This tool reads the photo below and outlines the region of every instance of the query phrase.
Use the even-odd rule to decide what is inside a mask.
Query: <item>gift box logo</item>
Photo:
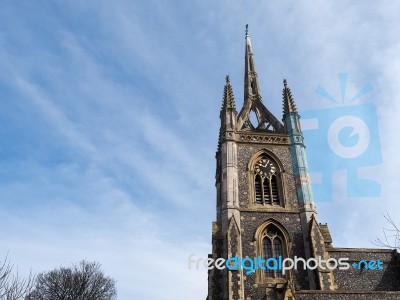
[[[346,89],[348,74],[342,72],[339,77],[341,100],[333,98],[322,86],[317,86],[316,93],[328,100],[335,103],[335,107],[301,112],[302,127],[307,149],[307,157],[312,178],[312,186],[315,201],[331,201],[336,188],[345,188],[343,187],[333,186],[335,171],[346,170],[347,197],[379,197],[381,189],[380,184],[374,180],[374,174],[366,178],[360,178],[359,169],[381,164],[382,162],[376,106],[372,103],[354,104],[357,100],[373,89],[369,83],[363,87],[351,98],[346,98]]]

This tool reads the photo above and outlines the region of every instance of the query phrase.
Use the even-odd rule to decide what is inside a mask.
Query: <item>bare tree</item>
[[[0,300],[20,300],[24,299],[26,295],[30,293],[33,287],[34,277],[31,272],[28,277],[24,279],[19,276],[18,271],[13,272],[13,266],[9,261],[7,256],[2,263],[0,261]]]
[[[82,261],[77,265],[67,268],[62,267],[48,272],[39,274],[36,278],[36,282],[34,290],[24,299],[28,300],[109,300],[116,299],[116,295],[115,280],[105,276],[101,270],[101,266],[99,263]]]
[[[384,217],[387,221],[389,223],[387,228],[383,228],[383,238],[376,238],[376,240],[372,243],[377,246],[390,248],[395,249],[399,252],[400,252],[400,230],[399,226],[395,223],[391,217],[388,212],[387,212],[383,214]]]

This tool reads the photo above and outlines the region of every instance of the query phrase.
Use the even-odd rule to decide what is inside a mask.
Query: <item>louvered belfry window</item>
[[[276,164],[269,158],[267,156],[263,156],[256,162],[254,170],[254,180],[255,200],[256,204],[265,205],[281,205],[281,201],[279,193],[279,189],[277,169]]]

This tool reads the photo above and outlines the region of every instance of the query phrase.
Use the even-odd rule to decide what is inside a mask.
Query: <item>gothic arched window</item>
[[[255,203],[262,205],[282,205],[279,189],[279,176],[278,169],[276,165],[272,159],[266,156],[262,156],[259,160],[256,161],[254,171],[254,181]]]
[[[268,219],[257,228],[254,235],[255,249],[256,255],[261,257],[265,262],[265,269],[261,268],[256,269],[255,276],[256,283],[284,284],[288,282],[288,280],[291,276],[288,270],[283,274],[282,270],[279,270],[279,257],[283,260],[288,257],[289,253],[291,252],[292,242],[290,235],[284,226],[277,221],[272,219]]]
[[[275,225],[271,224],[267,226],[262,235],[262,255],[266,261],[268,258],[275,258],[277,261],[280,257],[284,258],[284,239],[283,235],[279,229]],[[282,270],[273,270],[266,267],[265,273],[265,277],[270,278],[283,278]]]

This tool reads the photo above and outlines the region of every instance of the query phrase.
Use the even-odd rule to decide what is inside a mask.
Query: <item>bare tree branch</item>
[[[2,263],[0,263],[0,300],[20,300],[24,299],[26,295],[32,291],[33,285],[35,279],[31,272],[27,278],[21,278],[18,273],[18,270],[14,272],[13,271],[14,266],[10,263],[7,255]]]
[[[387,228],[383,228],[383,238],[381,238],[377,237],[372,243],[377,246],[382,247],[395,249],[400,252],[400,227],[395,223],[387,211],[383,215],[387,222],[389,227]]]

